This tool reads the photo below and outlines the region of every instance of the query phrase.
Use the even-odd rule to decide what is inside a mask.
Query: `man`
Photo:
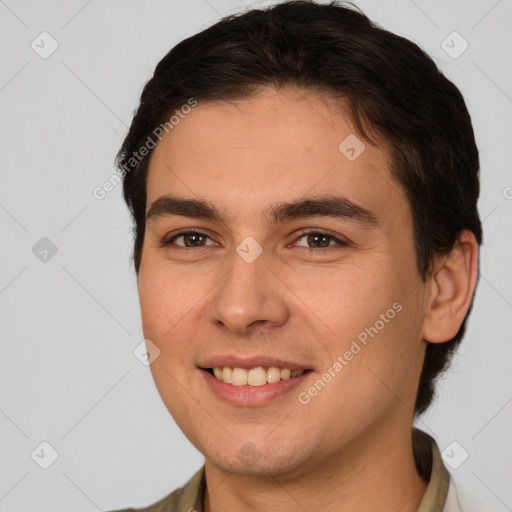
[[[260,510],[448,512],[462,509],[434,439],[413,427],[414,416],[426,410],[432,400],[434,382],[464,334],[478,278],[478,251],[483,237],[476,203],[479,195],[478,154],[469,115],[460,92],[414,43],[374,26],[364,15],[342,5],[293,1],[227,18],[176,45],[160,62],[142,94],[140,105],[117,159],[124,178],[124,195],[135,222],[134,255],[143,325],[154,380],[165,405],[186,436],[205,457],[205,465],[186,484],[143,511],[248,511]]]

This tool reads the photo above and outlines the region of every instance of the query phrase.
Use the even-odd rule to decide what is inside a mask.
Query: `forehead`
[[[232,216],[234,221],[245,215],[252,216],[265,205],[275,204],[312,195],[340,195],[368,209],[383,214],[399,209],[402,216],[407,208],[403,191],[390,172],[391,157],[385,146],[373,146],[356,134],[344,104],[332,98],[295,90],[290,90],[279,93],[274,90],[267,90],[250,99],[199,103],[164,135],[151,156],[147,184],[147,211],[161,195],[171,194],[185,198],[204,199],[220,206],[226,217]]]

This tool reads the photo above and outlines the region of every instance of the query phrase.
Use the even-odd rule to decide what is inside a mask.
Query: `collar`
[[[416,512],[443,512],[445,505],[450,483],[450,476],[444,464],[437,444],[433,438],[424,432],[418,429],[413,427],[412,435],[413,443],[413,452],[417,468],[419,473],[428,483],[424,496]]]

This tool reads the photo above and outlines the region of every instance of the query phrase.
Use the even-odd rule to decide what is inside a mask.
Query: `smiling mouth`
[[[234,386],[261,386],[267,384],[273,384],[283,380],[293,379],[302,375],[310,371],[309,369],[291,370],[287,368],[271,367],[264,367],[260,366],[250,369],[236,368],[226,366],[224,367],[205,368],[204,370],[217,378],[215,379]]]

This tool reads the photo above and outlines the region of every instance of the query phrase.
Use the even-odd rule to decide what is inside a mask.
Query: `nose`
[[[219,326],[223,326],[234,334],[241,336],[248,335],[253,330],[263,327],[280,327],[285,324],[289,316],[289,307],[286,296],[287,289],[277,276],[277,269],[273,269],[270,259],[263,251],[254,261],[246,259],[234,250],[230,268],[216,289],[210,312],[211,320]]]

